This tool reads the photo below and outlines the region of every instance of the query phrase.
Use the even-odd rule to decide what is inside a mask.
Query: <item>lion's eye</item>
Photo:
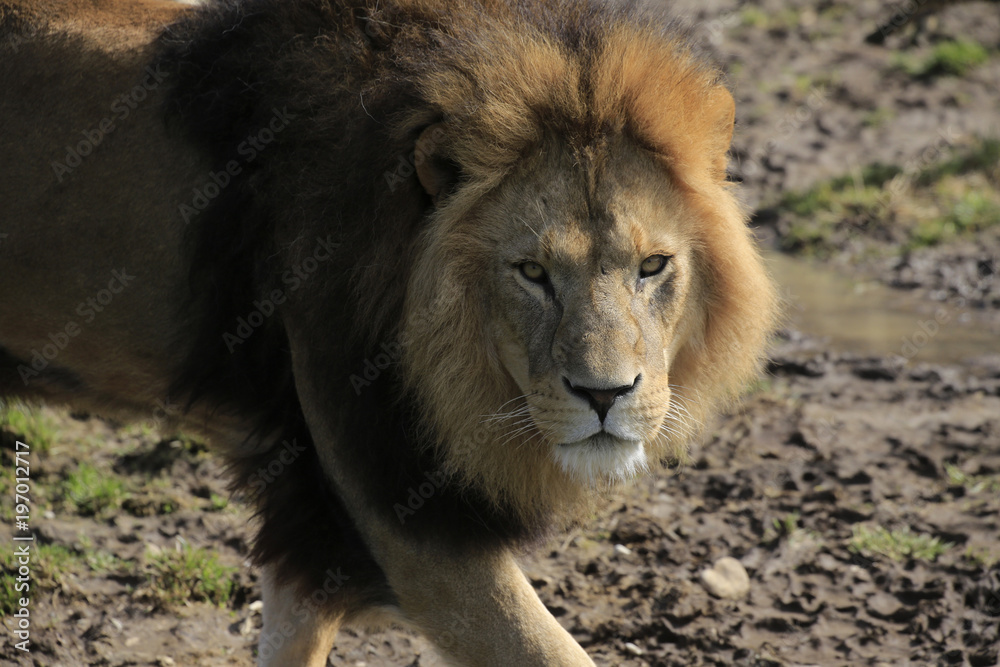
[[[540,284],[546,283],[548,279],[547,274],[543,266],[535,262],[529,262],[525,262],[520,265],[520,270],[523,276],[530,281]]]
[[[647,278],[659,274],[665,267],[669,257],[662,255],[654,255],[645,259],[640,266],[640,278]]]

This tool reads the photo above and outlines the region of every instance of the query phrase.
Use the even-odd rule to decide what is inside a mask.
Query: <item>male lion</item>
[[[724,174],[735,108],[715,69],[700,61],[676,29],[650,8],[591,0],[225,0],[195,8],[151,0],[0,0],[0,393],[143,418],[155,413],[212,440],[233,465],[233,483],[260,513],[254,558],[263,567],[264,636],[286,637],[279,650],[262,643],[261,665],[323,665],[340,624],[398,621],[421,630],[456,664],[505,666],[593,664],[546,610],[515,563],[513,552],[576,516],[595,490],[677,457],[704,417],[756,373],[774,312],[775,296]],[[300,614],[305,596],[327,600],[321,614]]]

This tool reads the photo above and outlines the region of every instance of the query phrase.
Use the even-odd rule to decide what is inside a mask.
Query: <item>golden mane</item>
[[[513,504],[527,517],[546,515],[577,504],[582,490],[550,463],[549,455],[522,438],[503,439],[503,431],[486,419],[520,394],[491,350],[488,305],[476,287],[482,266],[481,250],[466,222],[487,195],[516,169],[524,156],[555,135],[573,152],[589,151],[603,136],[624,135],[653,154],[689,205],[713,222],[691,229],[697,253],[702,308],[686,326],[686,342],[675,360],[671,383],[682,388],[678,396],[691,423],[702,423],[716,407],[734,398],[760,368],[765,343],[774,322],[776,297],[751,238],[744,213],[724,179],[734,113],[732,97],[720,82],[720,73],[697,58],[682,37],[664,38],[662,24],[612,16],[579,37],[593,43],[593,50],[573,50],[514,15],[499,11],[484,30],[484,16],[458,15],[477,22],[479,38],[473,45],[449,44],[455,60],[416,66],[420,91],[440,117],[417,113],[403,125],[407,129],[444,119],[438,150],[458,165],[464,177],[462,187],[433,216],[409,282],[404,330],[408,339],[421,342],[406,355],[407,384],[418,396],[450,472],[500,502]],[[662,443],[662,458],[676,458],[684,449],[684,438]],[[442,40],[461,39],[465,25],[442,27]]]

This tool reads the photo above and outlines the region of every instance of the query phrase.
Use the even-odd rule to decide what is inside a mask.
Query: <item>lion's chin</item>
[[[555,446],[554,455],[557,462],[566,473],[581,482],[590,485],[602,482],[620,482],[629,480],[646,471],[647,467],[647,456],[642,442],[638,440],[628,440],[619,438],[602,431],[580,441]]]

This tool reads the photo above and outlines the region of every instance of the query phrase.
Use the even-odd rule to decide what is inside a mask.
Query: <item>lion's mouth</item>
[[[604,430],[602,430],[588,437],[578,441],[569,443],[562,443],[558,446],[567,448],[578,447],[592,447],[598,449],[606,449],[622,447],[623,446],[634,447],[642,443],[638,441],[618,437]]]

